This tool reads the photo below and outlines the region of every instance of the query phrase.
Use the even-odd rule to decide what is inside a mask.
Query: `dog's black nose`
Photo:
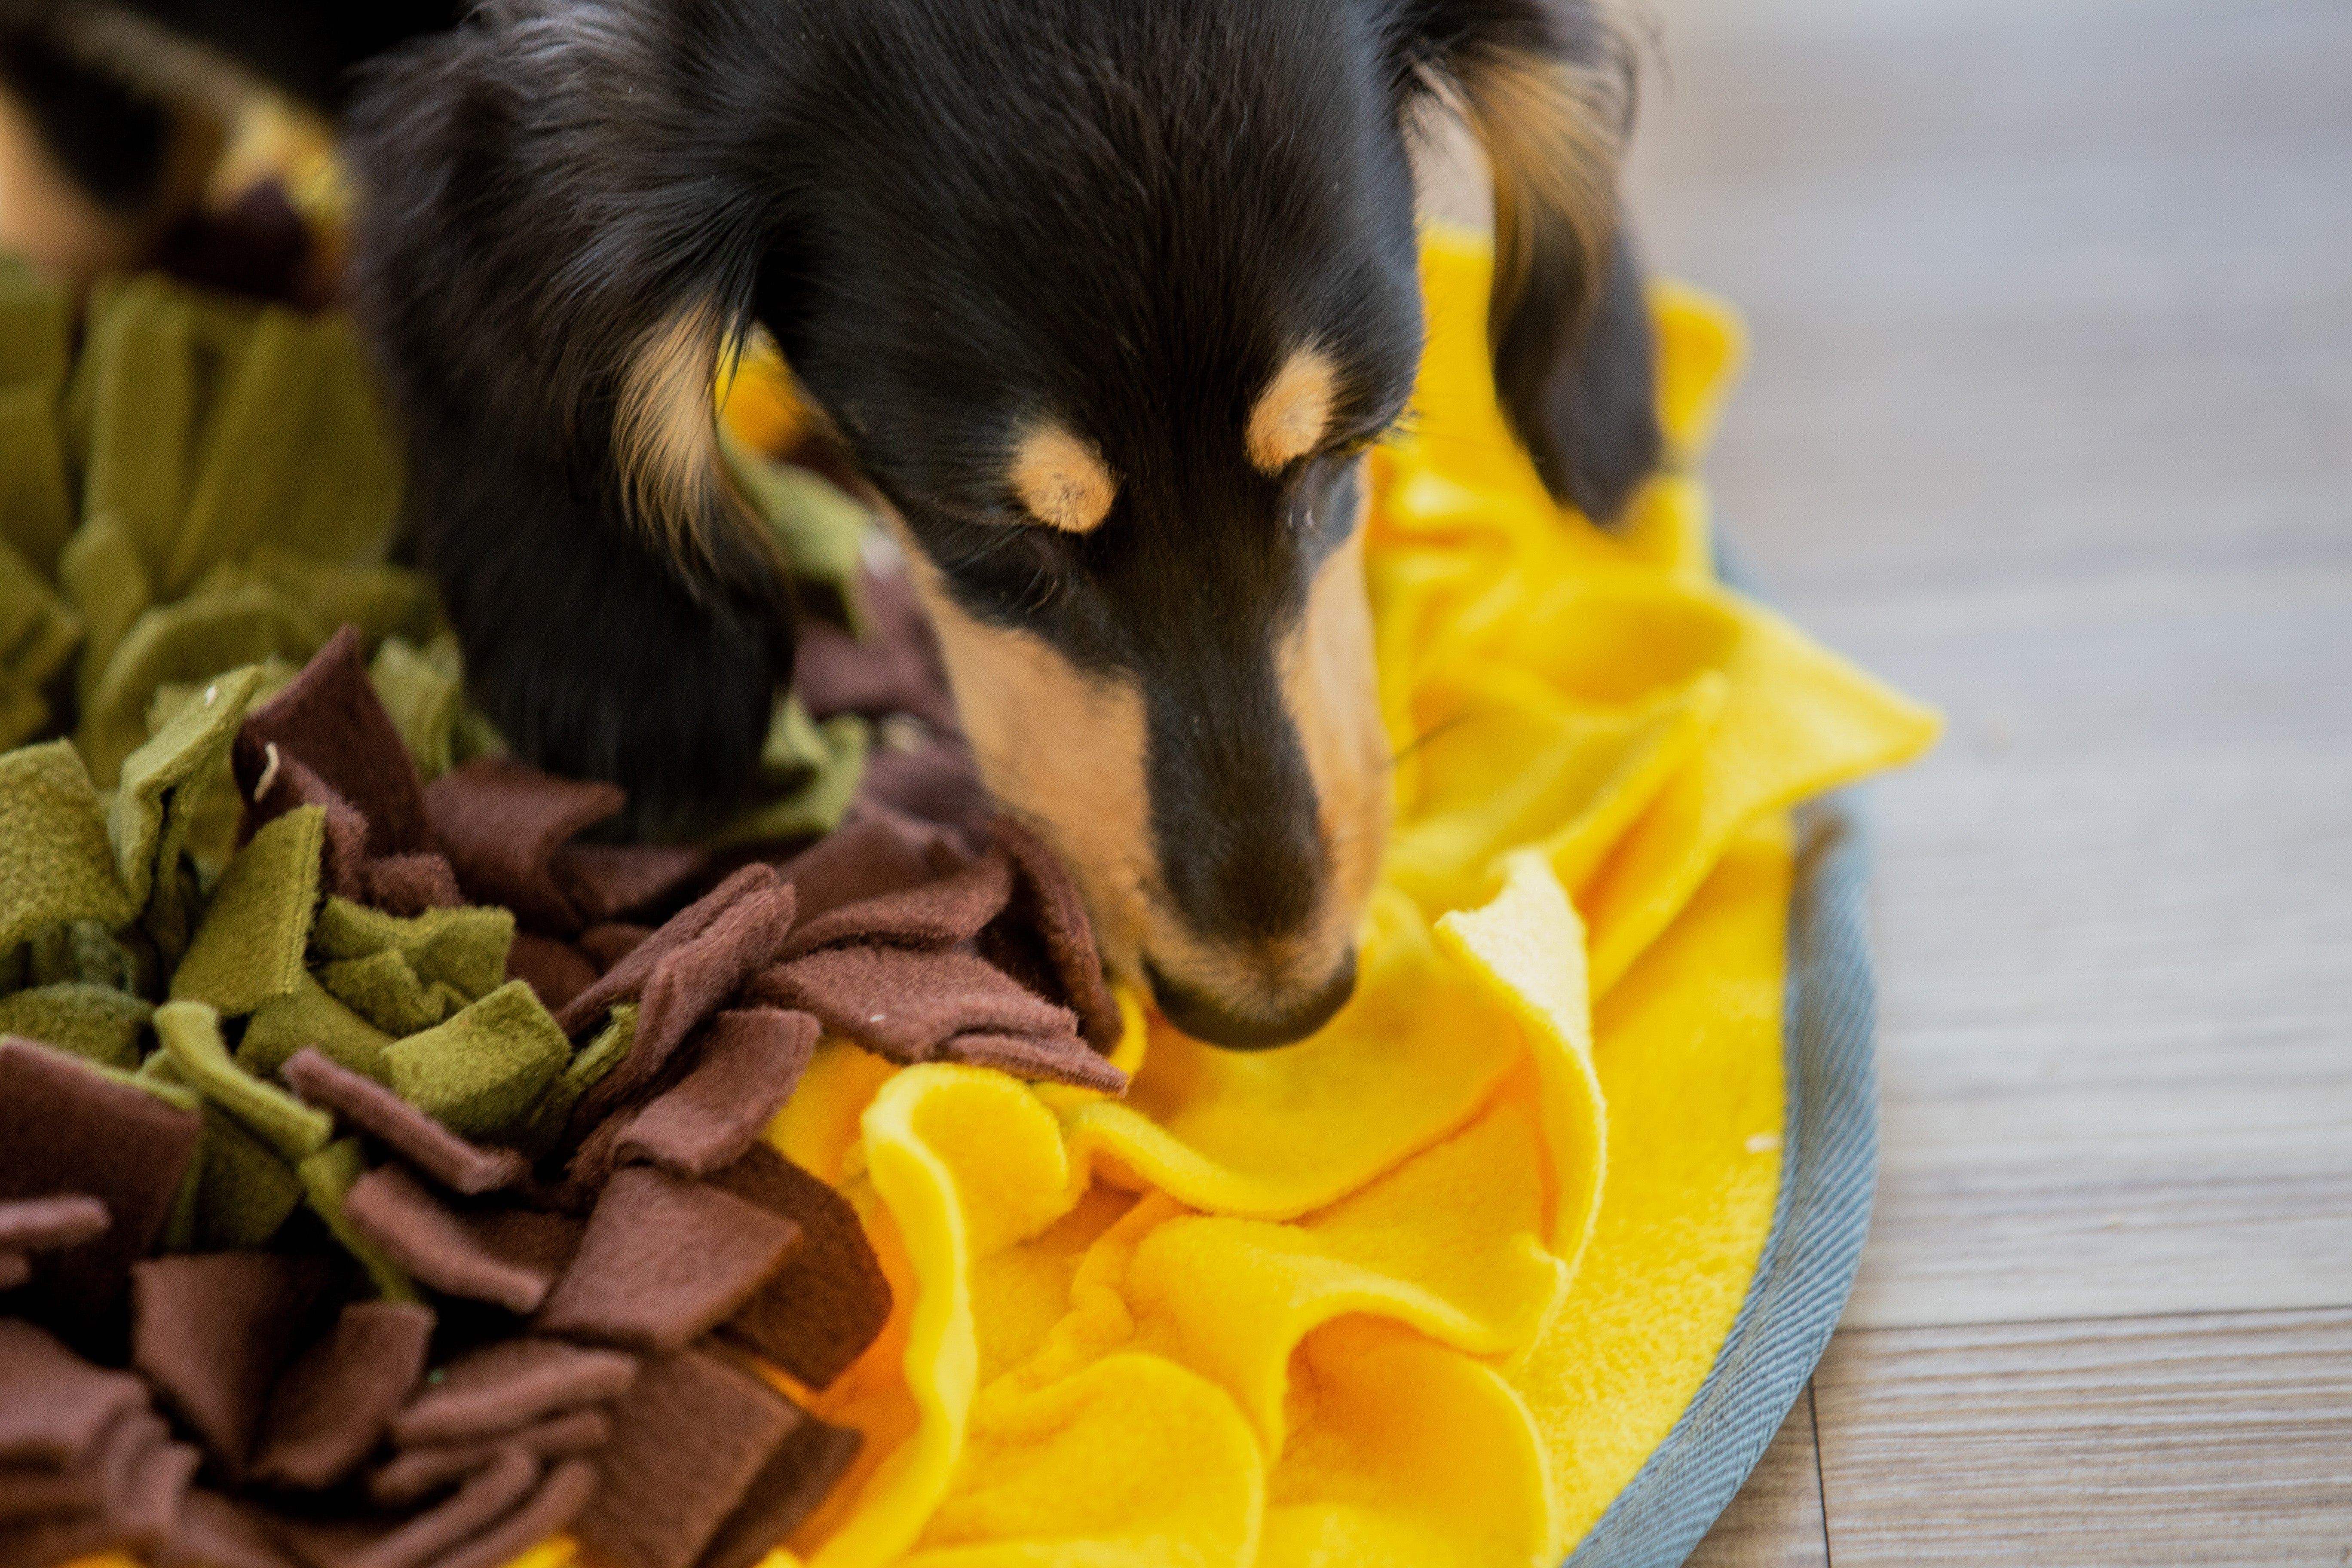
[[[1351,949],[1325,985],[1274,1014],[1240,1010],[1222,1000],[1167,975],[1147,960],[1145,965],[1157,1004],[1169,1020],[1185,1034],[1213,1046],[1238,1050],[1259,1050],[1297,1043],[1326,1024],[1350,997],[1357,975],[1356,955]]]

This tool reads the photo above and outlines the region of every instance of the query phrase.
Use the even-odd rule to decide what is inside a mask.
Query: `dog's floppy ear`
[[[1437,96],[1463,115],[1485,148],[1495,185],[1496,264],[1488,330],[1502,407],[1550,491],[1600,522],[1614,519],[1657,462],[1661,443],[1654,405],[1653,335],[1639,270],[1619,208],[1618,169],[1632,115],[1635,68],[1631,47],[1592,0],[1406,0],[1396,45],[1403,90]]]
[[[793,653],[793,615],[777,547],[744,508],[720,463],[712,387],[717,363],[746,332],[771,204],[719,115],[687,84],[740,40],[668,26],[665,8],[589,0],[512,0],[484,7],[466,27],[376,68],[355,101],[345,139],[361,191],[352,273],[355,303],[411,449],[412,513],[423,561],[438,577],[478,693],[514,748],[550,771],[622,783],[639,827],[669,827],[749,784]]]

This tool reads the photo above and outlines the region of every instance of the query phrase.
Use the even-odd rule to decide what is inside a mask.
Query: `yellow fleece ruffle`
[[[1273,1054],[1230,1055],[1184,1040],[1129,999],[1124,1102],[950,1065],[896,1069],[833,1044],[771,1136],[850,1194],[878,1240],[900,1302],[885,1338],[815,1408],[867,1434],[861,1466],[793,1542],[812,1565],[1493,1564],[1557,1563],[1641,1465],[1699,1386],[1744,1296],[1772,1216],[1782,1120],[1780,1013],[1793,801],[1916,756],[1935,736],[1935,718],[1813,644],[1773,613],[1714,584],[1706,492],[1693,473],[1742,353],[1731,313],[1692,289],[1655,293],[1670,462],[1613,538],[1553,506],[1500,420],[1485,357],[1486,241],[1439,230],[1424,245],[1430,340],[1409,431],[1377,454],[1368,563],[1396,768],[1398,834],[1365,930],[1358,997],[1313,1041]]]

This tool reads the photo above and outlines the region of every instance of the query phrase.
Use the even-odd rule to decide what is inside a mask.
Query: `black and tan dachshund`
[[[1491,344],[1505,410],[1553,492],[1598,520],[1617,514],[1656,459],[1648,321],[1616,195],[1632,91],[1629,53],[1591,0],[498,0],[330,5],[295,0],[0,0],[7,85],[62,168],[124,215],[154,198],[172,138],[139,71],[242,70],[337,111],[360,195],[348,287],[412,452],[415,546],[441,584],[480,699],[520,752],[554,771],[620,781],[655,824],[723,802],[751,773],[793,650],[792,605],[779,563],[722,472],[711,410],[715,367],[764,328],[889,515],[944,643],[961,713],[992,791],[1065,853],[1087,892],[1106,957],[1190,1033],[1235,1047],[1294,1041],[1330,1016],[1353,984],[1353,938],[1387,830],[1390,751],[1377,706],[1361,550],[1365,450],[1404,413],[1423,342],[1410,139],[1423,104],[1449,102],[1479,135],[1495,176],[1498,237]]]

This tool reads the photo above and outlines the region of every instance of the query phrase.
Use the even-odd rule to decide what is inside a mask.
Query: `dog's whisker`
[[[1499,444],[1477,439],[1448,431],[1420,429],[1412,433],[1421,440],[1446,443],[1454,447],[1486,455],[1509,456],[1521,451],[1516,444]]]
[[[1469,715],[1455,715],[1412,739],[1403,747],[1393,752],[1385,764],[1387,769],[1391,771],[1433,742],[1457,728],[1468,720]]]

